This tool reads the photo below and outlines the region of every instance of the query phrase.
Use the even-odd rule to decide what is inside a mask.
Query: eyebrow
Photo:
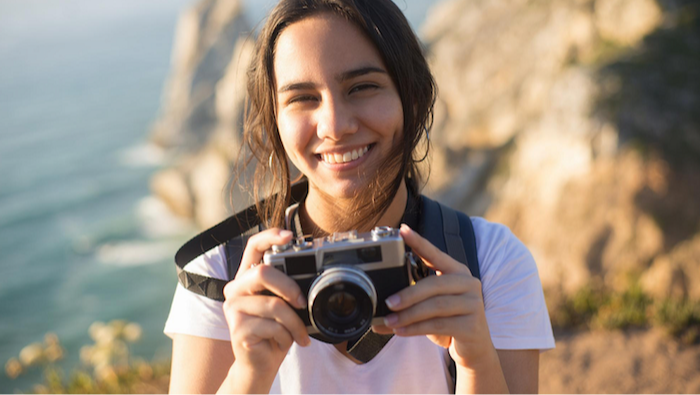
[[[372,73],[378,73],[387,74],[386,70],[376,67],[372,66],[363,67],[358,69],[348,71],[340,74],[336,79],[341,82],[354,78],[364,75]]]
[[[343,82],[354,78],[368,74],[375,73],[387,74],[386,70],[376,67],[372,66],[368,66],[352,70],[347,71],[340,74],[335,78],[340,82]],[[316,84],[309,82],[298,82],[285,85],[278,89],[278,93],[282,93],[295,90],[306,90],[315,88]]]

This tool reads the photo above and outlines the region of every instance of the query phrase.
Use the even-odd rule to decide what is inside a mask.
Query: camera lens
[[[337,343],[358,337],[364,333],[369,327],[375,312],[377,296],[372,282],[362,270],[347,266],[340,266],[327,269],[314,281],[309,292],[309,310],[311,323],[328,342]]]
[[[328,314],[332,317],[333,321],[341,322],[346,321],[350,322],[359,312],[357,308],[357,299],[350,293],[344,290],[335,293],[330,296],[327,303],[328,310]]]

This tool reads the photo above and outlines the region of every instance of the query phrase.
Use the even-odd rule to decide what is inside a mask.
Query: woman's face
[[[324,13],[307,18],[290,25],[278,37],[274,62],[275,83],[277,99],[277,124],[282,142],[289,159],[309,180],[310,194],[319,190],[334,198],[348,198],[367,185],[391,150],[403,136],[403,110],[398,92],[376,48],[355,25],[335,15]]]

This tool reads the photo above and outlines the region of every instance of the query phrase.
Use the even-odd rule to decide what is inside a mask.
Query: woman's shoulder
[[[512,275],[520,273],[524,275],[528,273],[537,272],[537,267],[533,257],[529,250],[506,225],[489,221],[481,217],[470,217],[473,225],[476,240],[477,254],[482,275],[482,281],[490,278],[499,277],[506,273]]]
[[[500,223],[489,221],[482,217],[474,216],[470,216],[471,221],[473,226],[477,244],[477,248],[496,249],[513,244],[525,247],[513,233],[508,226]]]
[[[225,247],[220,245],[202,254],[186,265],[184,269],[188,272],[218,279],[228,280],[228,271],[226,262]]]

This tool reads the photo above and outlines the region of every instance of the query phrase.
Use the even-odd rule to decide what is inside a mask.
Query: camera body
[[[399,235],[398,229],[387,227],[377,227],[370,232],[359,234],[355,231],[336,233],[324,238],[296,240],[285,245],[276,245],[264,254],[263,262],[285,273],[297,283],[308,300],[308,309],[296,309],[297,313],[305,324],[310,335],[319,340],[330,343],[337,343],[359,337],[373,324],[383,324],[383,317],[391,313],[384,300],[412,283],[412,267],[416,265],[410,253],[406,253],[403,240]]]

